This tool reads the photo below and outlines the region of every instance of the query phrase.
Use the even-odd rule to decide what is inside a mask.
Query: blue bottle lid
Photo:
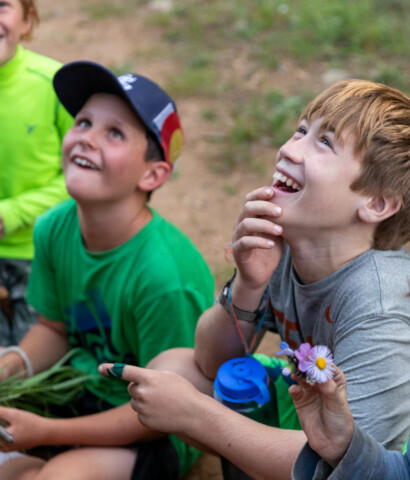
[[[219,369],[214,384],[214,389],[218,396],[224,400],[233,403],[240,403],[254,401],[261,405],[269,401],[270,397],[268,387],[268,377],[264,366],[258,361],[251,357],[240,357],[225,362]]]

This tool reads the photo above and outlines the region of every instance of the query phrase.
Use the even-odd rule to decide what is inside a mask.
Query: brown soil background
[[[158,211],[181,228],[194,242],[203,254],[216,276],[216,290],[220,289],[233,267],[225,261],[224,246],[230,242],[232,230],[246,193],[257,187],[270,184],[276,151],[272,150],[262,152],[260,160],[266,165],[266,175],[256,174],[240,169],[221,175],[212,173],[205,159],[209,150],[217,148],[209,143],[209,137],[222,134],[227,127],[223,103],[193,97],[176,99],[182,120],[186,142],[176,173],[167,184],[154,194],[151,203]],[[163,52],[165,44],[159,28],[150,27],[146,20],[150,12],[150,4],[144,5],[127,17],[114,17],[91,21],[83,8],[84,2],[77,0],[66,2],[58,0],[37,0],[41,21],[32,41],[26,47],[65,63],[76,60],[93,60],[109,67],[117,67],[127,64],[131,65],[131,70],[149,77],[164,86],[171,75],[178,75],[178,66],[165,55],[150,55],[159,45]],[[250,88],[257,88],[270,82],[278,90],[287,94],[297,94],[301,84],[306,89],[311,86],[317,91],[335,78],[328,75],[323,65],[310,65],[303,69],[297,66],[289,59],[284,59],[279,68],[273,72],[251,71],[246,60],[246,51],[227,51],[226,72]],[[184,480],[222,480],[218,458],[205,454],[187,475]],[[277,336],[271,335],[265,337],[258,350],[272,355],[277,349]],[[202,118],[201,111],[211,107],[217,111],[222,123],[209,123]],[[223,189],[227,181],[236,192],[230,195]],[[97,0],[84,3],[98,4]]]

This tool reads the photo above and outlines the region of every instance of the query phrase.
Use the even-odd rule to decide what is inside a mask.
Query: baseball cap
[[[125,100],[149,131],[154,135],[162,150],[166,161],[173,166],[179,157],[182,148],[183,138],[182,128],[175,104],[168,94],[155,83],[144,76],[129,73],[117,77],[111,71],[99,64],[88,61],[76,61],[65,65],[56,72],[53,81],[54,88],[59,99],[68,112],[74,116],[78,113],[89,98],[96,93],[108,93],[116,95]]]

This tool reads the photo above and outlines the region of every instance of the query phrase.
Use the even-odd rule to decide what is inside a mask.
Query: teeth
[[[283,174],[277,171],[275,171],[275,173],[273,175],[273,179],[277,181],[279,181],[286,184],[287,186],[291,186],[294,190],[299,191],[301,190],[301,186],[299,185],[291,179],[286,176]]]
[[[96,167],[90,162],[80,157],[75,157],[73,160],[74,163],[83,167],[89,168],[92,169],[96,169]]]

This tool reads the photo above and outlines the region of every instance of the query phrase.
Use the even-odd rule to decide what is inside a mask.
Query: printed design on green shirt
[[[65,309],[66,319],[66,324],[69,334],[70,348],[81,348],[92,354],[98,363],[107,362],[121,362],[134,364],[135,360],[132,354],[123,355],[118,352],[112,341],[111,331],[112,329],[112,320],[104,303],[99,287],[85,292],[85,300],[76,301],[72,305]]]
[[[27,135],[30,135],[37,127],[37,125],[33,125],[27,124],[25,125],[27,130]]]

